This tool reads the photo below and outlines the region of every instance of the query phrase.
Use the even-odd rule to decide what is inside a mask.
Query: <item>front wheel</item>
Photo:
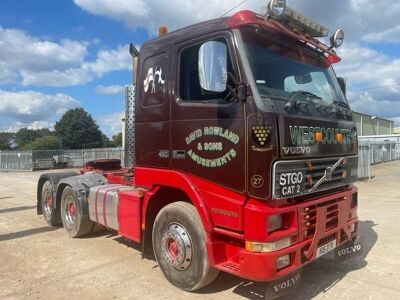
[[[154,253],[158,263],[165,277],[174,285],[186,291],[194,291],[206,286],[215,280],[220,271],[210,267],[208,260],[206,249],[206,235],[200,219],[194,206],[185,202],[175,202],[164,207],[157,216],[154,224],[152,237]]]

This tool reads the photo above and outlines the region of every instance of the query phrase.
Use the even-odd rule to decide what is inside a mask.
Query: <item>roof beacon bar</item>
[[[265,20],[270,18],[284,24],[292,29],[292,30],[297,31],[315,38],[316,37],[325,37],[329,34],[329,29],[321,25],[286,5],[286,0],[271,0],[267,6],[264,11]]]

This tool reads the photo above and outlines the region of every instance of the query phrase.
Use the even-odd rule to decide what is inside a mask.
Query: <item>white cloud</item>
[[[40,72],[21,72],[23,79],[23,85],[32,85],[41,86],[45,85],[50,86],[69,86],[87,83],[88,82],[109,72],[120,70],[129,70],[131,65],[131,60],[128,49],[128,45],[121,45],[113,50],[102,50],[97,53],[97,59],[92,62],[83,62],[79,67],[62,70],[55,70]]]
[[[208,2],[197,0],[188,1],[184,0],[169,1],[147,0],[74,0],[75,4],[85,10],[96,15],[104,16],[125,23],[129,28],[145,27],[154,33],[159,26],[168,26],[171,30],[209,19],[216,18],[242,1],[238,0],[224,0]],[[339,4],[337,1],[289,0],[288,5],[298,9],[306,15],[328,26],[332,31],[336,28],[343,28],[349,41],[356,42],[364,38],[368,41],[399,41],[399,35],[392,35],[390,31],[383,33],[390,28],[398,27],[398,17],[400,13],[400,2],[395,2],[388,0],[373,1],[367,0],[341,0]],[[243,9],[250,9],[254,11],[261,11],[261,8],[267,4],[268,0],[251,0],[233,10],[230,14]],[[399,33],[395,29],[392,34]]]
[[[375,43],[380,42],[392,42],[392,43],[396,42],[400,42],[400,24],[392,28],[389,28],[380,32],[375,32],[365,35],[362,39],[367,42]]]
[[[123,112],[119,112],[117,113],[113,113],[100,116],[96,118],[96,122],[99,126],[103,133],[107,135],[110,139],[113,135],[119,134],[122,130],[122,118],[125,114]]]
[[[148,28],[151,32],[155,32],[159,26],[168,26],[169,29],[174,29],[212,18],[218,17],[231,8],[242,1],[236,0],[223,0],[204,3],[204,1],[195,0],[189,1],[185,0],[167,1],[141,0],[74,0],[75,4],[87,11],[96,15],[105,16],[112,19],[124,22],[130,28],[144,27]],[[248,1],[253,8],[259,8],[267,3],[259,0]]]
[[[123,95],[123,94],[125,87],[120,85],[112,85],[108,86],[98,85],[95,89],[96,93],[100,94],[109,95]]]
[[[337,72],[347,77],[351,85],[360,84],[367,84],[371,86],[389,85],[392,84],[400,83],[400,57],[394,58],[383,53],[361,45],[349,43],[340,48],[339,49],[339,54],[342,58],[342,62],[335,66]]]
[[[15,29],[4,29],[0,26],[0,84],[15,83],[20,83],[25,86],[33,85],[40,86],[68,86],[86,83],[109,72],[119,70],[130,70],[131,60],[128,51],[128,45],[120,45],[115,49],[98,51],[95,61],[87,61],[86,58],[88,54],[88,43],[63,39],[58,43],[39,39],[31,36],[23,31]]]
[[[1,131],[8,132],[16,132],[23,128],[26,128],[34,130],[43,129],[55,130],[54,129],[54,123],[52,123],[45,121],[35,121],[31,123],[27,123],[19,122],[19,121],[10,125],[3,130]]]
[[[400,115],[400,57],[395,58],[380,52],[359,44],[346,44],[338,51],[343,59],[335,68],[338,75],[346,78],[348,85],[348,98],[353,110],[360,112],[392,119],[396,122],[396,125],[400,125],[399,119],[394,118]]]
[[[26,123],[31,123],[35,121],[45,121],[53,117],[61,117],[66,110],[73,108],[81,106],[78,101],[67,95],[59,93],[52,95],[45,94],[33,91],[26,91],[12,92],[0,90],[0,116],[16,119],[17,122]],[[39,125],[44,123],[35,123]]]
[[[376,115],[383,116],[387,118],[393,118],[400,114],[400,101],[393,101],[382,99],[383,100],[377,99],[370,92],[364,91],[366,92],[354,93],[349,94],[351,102],[352,109],[355,111],[361,112],[372,115]]]

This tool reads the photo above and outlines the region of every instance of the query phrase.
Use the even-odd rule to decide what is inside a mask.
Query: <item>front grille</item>
[[[357,180],[358,156],[352,156],[350,157],[341,157],[317,159],[297,160],[279,161],[274,164],[273,172],[273,197],[278,199],[287,198],[291,198],[303,195],[330,189],[340,186],[349,184]]]
[[[325,223],[326,232],[338,226],[338,216],[339,218],[338,205],[337,200],[333,200],[316,205],[308,206],[309,210],[307,213],[308,216],[310,216],[309,219],[305,219],[303,220],[306,230],[305,239],[313,237],[316,229],[317,213],[317,207],[327,207],[327,213]]]

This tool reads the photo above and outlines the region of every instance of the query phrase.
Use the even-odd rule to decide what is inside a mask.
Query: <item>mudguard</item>
[[[37,187],[37,214],[40,215],[42,214],[41,203],[40,205],[42,190],[43,186],[46,181],[50,181],[51,185],[52,185],[53,199],[55,199],[56,195],[57,188],[60,181],[61,180],[65,178],[80,175],[78,174],[80,173],[71,171],[69,172],[44,173],[40,176]]]
[[[70,177],[64,178],[59,181],[56,192],[56,196],[55,198],[58,205],[60,203],[61,197],[63,191],[66,186],[71,186],[78,194],[78,196],[85,195],[89,193],[90,188],[95,186],[108,184],[108,180],[103,176],[99,174],[93,173],[85,173],[87,174]]]
[[[69,177],[62,179],[59,183],[57,187],[56,196],[56,201],[57,205],[61,205],[61,198],[64,190],[66,186],[71,186],[76,193],[79,204],[77,206],[78,212],[82,215],[87,215],[89,218],[89,211],[87,201],[87,196],[89,193],[91,187],[108,184],[108,180],[103,176],[99,174],[93,173],[85,173],[87,174],[77,176]]]

